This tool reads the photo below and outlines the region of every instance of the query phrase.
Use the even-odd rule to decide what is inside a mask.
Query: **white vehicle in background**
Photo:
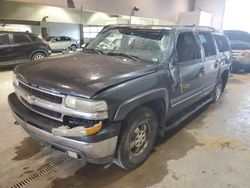
[[[62,51],[67,50],[76,51],[77,47],[78,47],[79,43],[78,41],[70,37],[66,36],[51,36],[46,39],[49,43],[50,47],[51,47],[52,51]]]

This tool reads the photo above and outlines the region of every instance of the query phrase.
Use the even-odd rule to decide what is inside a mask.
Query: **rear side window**
[[[41,36],[37,35],[29,35],[29,37],[32,41],[37,42],[39,42],[43,40]]]
[[[14,43],[23,43],[30,42],[29,38],[25,35],[23,34],[13,34]]]
[[[71,41],[71,38],[70,38],[66,36],[64,36],[65,40],[67,41]]]
[[[212,34],[208,32],[199,32],[198,35],[199,33],[199,38],[202,44],[204,49],[205,55],[207,57],[211,56],[216,55],[216,48],[214,40]]]
[[[216,41],[219,51],[220,52],[230,51],[230,45],[226,37],[222,35],[215,35]]]
[[[9,38],[8,34],[0,34],[0,45],[7,45],[11,42],[9,42]]]
[[[176,47],[178,57],[178,61],[181,62],[194,60],[199,59],[201,58],[201,54],[195,37],[193,33],[191,32],[187,32],[179,34]]]

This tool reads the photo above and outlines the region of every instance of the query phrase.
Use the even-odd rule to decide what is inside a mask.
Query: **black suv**
[[[26,62],[30,60],[41,59],[45,57],[50,56],[51,52],[51,48],[49,46],[48,42],[45,41],[38,35],[30,33],[14,32],[0,32],[0,67],[7,67]]]
[[[54,147],[64,151],[71,157],[87,160],[92,163],[108,163],[113,161],[122,168],[130,170],[141,164],[149,156],[158,135],[164,136],[165,132],[177,126],[182,121],[206,105],[219,99],[227,83],[230,65],[219,51],[215,39],[215,33],[213,29],[204,27],[179,27],[115,25],[105,27],[91,43],[81,52],[62,57],[32,63],[16,67],[14,73],[14,82],[15,93],[10,94],[8,100],[14,116],[17,121],[31,136]]]

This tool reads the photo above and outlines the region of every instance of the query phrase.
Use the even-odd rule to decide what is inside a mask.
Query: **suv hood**
[[[49,58],[39,62],[35,62],[18,66],[15,70],[18,78],[34,86],[48,90],[65,94],[90,98],[97,92],[111,86],[118,84],[122,82],[155,72],[157,70],[157,66],[146,62],[138,61],[134,61],[117,57],[113,57],[105,55],[94,54],[90,53],[81,52],[75,54],[57,58]]]

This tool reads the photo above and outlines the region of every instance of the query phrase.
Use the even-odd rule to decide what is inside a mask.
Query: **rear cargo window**
[[[199,38],[203,46],[205,52],[205,56],[207,57],[211,56],[216,55],[216,49],[214,40],[211,33],[207,32],[199,32]]]
[[[8,45],[9,43],[9,38],[8,34],[0,34],[0,45]]]
[[[226,37],[222,35],[215,35],[216,41],[219,51],[220,52],[230,51],[230,45]]]

